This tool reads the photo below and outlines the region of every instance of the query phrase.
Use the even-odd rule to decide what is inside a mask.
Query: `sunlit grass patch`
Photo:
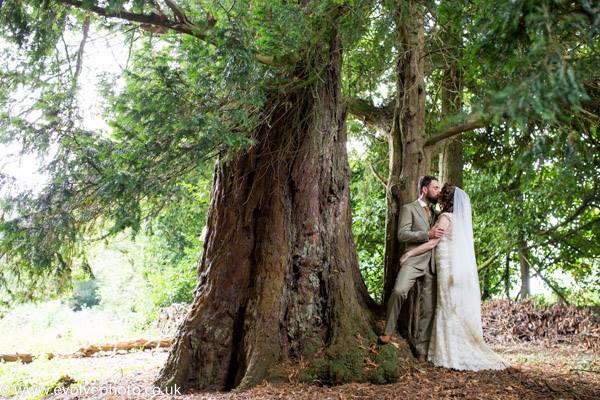
[[[53,388],[61,386],[61,378],[67,377],[72,379],[71,388],[76,388],[91,383],[125,375],[137,371],[142,371],[154,365],[161,366],[167,353],[163,352],[153,355],[146,351],[110,357],[74,358],[57,358],[50,360],[42,358],[35,359],[32,363],[24,364],[20,362],[6,363],[0,363],[0,397],[11,397],[30,400],[42,398],[44,391],[49,395]]]
[[[63,354],[75,352],[81,347],[105,342],[120,341],[125,339],[158,334],[149,329],[142,330],[136,327],[135,314],[120,315],[98,308],[84,309],[80,311],[73,311],[66,305],[57,300],[38,304],[30,304],[18,306],[3,318],[0,327],[0,335],[3,339],[0,343],[0,353],[29,353],[36,354],[49,352]]]

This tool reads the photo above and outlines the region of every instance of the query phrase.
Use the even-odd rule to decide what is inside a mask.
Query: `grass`
[[[110,357],[49,359],[39,358],[28,364],[17,363],[0,363],[0,397],[13,397],[19,399],[33,400],[43,398],[43,393],[51,393],[53,388],[60,386],[60,380],[72,380],[72,385],[66,385],[71,389],[87,384],[129,374],[133,372],[146,370],[152,364],[162,364],[165,353],[158,357],[149,356],[148,351]]]
[[[154,329],[139,329],[138,315],[131,313],[123,315],[99,308],[84,309],[76,312],[59,300],[36,304],[29,304],[17,306],[3,318],[0,324],[0,353],[21,353],[44,354],[50,352],[57,354],[67,354],[76,352],[79,348],[93,344],[126,340],[127,339],[158,337],[158,332]],[[70,358],[49,360],[45,357],[39,357],[29,364],[23,364],[19,362],[0,363],[0,397],[17,395],[21,391],[45,390],[52,387],[65,374],[80,382],[105,378],[116,372],[129,372],[144,367],[144,362],[125,365],[121,368],[113,363],[102,361],[108,358],[96,358],[92,369],[88,360]],[[32,393],[17,398],[34,399],[40,398]]]
[[[126,338],[158,333],[147,329],[140,329],[137,320],[137,314],[133,313],[118,316],[114,313],[97,308],[86,309],[77,312],[73,311],[66,305],[57,300],[39,304],[30,304],[18,306],[3,318],[0,327],[0,335],[3,339],[0,343],[0,353],[73,353],[83,346]]]

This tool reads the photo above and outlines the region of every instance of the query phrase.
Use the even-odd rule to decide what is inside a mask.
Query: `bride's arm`
[[[436,247],[439,242],[442,238],[438,238],[434,239],[431,239],[417,247],[410,250],[403,254],[400,260],[400,265],[409,258],[415,256],[422,254]],[[448,228],[449,224],[449,220],[446,216],[442,216],[439,220],[435,225],[444,229],[444,230]]]

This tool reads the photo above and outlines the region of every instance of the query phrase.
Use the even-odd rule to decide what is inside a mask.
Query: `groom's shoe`
[[[391,338],[391,336],[383,335],[381,336],[379,336],[379,340],[382,344],[386,344],[390,342]]]

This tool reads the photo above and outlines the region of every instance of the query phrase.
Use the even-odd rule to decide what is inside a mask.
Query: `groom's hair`
[[[432,176],[426,175],[419,178],[418,187],[418,193],[420,194],[423,187],[427,187],[433,180],[437,180],[437,178]]]

